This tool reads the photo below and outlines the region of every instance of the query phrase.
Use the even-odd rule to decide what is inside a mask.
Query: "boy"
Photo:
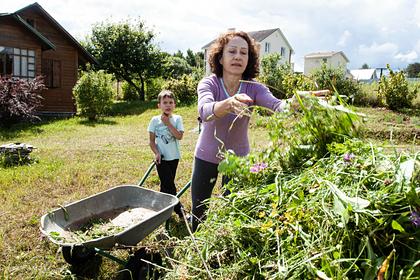
[[[169,194],[176,195],[176,187],[174,182],[177,168],[180,156],[179,141],[183,136],[184,130],[181,116],[173,114],[175,107],[175,98],[172,92],[168,90],[162,90],[158,96],[158,106],[161,110],[162,114],[154,117],[150,121],[148,129],[149,133],[149,145],[155,156],[156,166],[160,181],[160,191]],[[182,219],[181,205],[180,203],[175,206],[174,211]]]

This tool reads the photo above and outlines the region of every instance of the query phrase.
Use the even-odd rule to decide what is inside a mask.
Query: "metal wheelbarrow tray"
[[[168,219],[169,219],[173,211],[174,207],[180,200],[175,196],[143,188],[136,185],[120,185],[112,188],[108,190],[56,209],[49,213],[42,216],[40,229],[43,234],[48,237],[51,242],[64,247],[69,246],[83,246],[93,248],[93,247],[105,250],[110,249],[116,245],[130,246],[134,246]],[[72,241],[71,237],[74,231],[78,230],[93,219],[105,219],[120,229],[120,232],[113,231],[108,235],[97,238],[80,241]]]

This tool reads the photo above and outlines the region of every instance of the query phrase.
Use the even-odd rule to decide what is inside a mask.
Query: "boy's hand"
[[[169,118],[170,120],[169,116],[164,113],[161,115],[161,119],[163,123],[167,126],[170,124]]]
[[[160,153],[156,153],[155,156],[155,162],[156,164],[160,164],[161,162],[161,157]]]

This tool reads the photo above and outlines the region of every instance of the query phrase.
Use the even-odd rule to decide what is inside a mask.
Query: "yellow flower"
[[[265,217],[266,215],[264,211],[262,211],[258,213],[258,217],[261,218]]]
[[[266,222],[267,223],[262,224],[261,229],[262,231],[266,231],[270,229],[273,225],[273,222],[270,220]]]

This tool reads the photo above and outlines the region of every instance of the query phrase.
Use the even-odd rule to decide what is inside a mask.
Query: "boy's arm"
[[[169,117],[164,114],[163,114],[161,118],[163,123],[167,126],[172,135],[178,140],[181,140],[183,137],[183,133],[185,132],[177,130],[171,123],[169,120]]]
[[[149,132],[149,145],[151,149],[155,155],[155,162],[158,164],[160,164],[161,160],[161,156],[159,150],[157,148],[155,141],[155,134],[151,132]]]

